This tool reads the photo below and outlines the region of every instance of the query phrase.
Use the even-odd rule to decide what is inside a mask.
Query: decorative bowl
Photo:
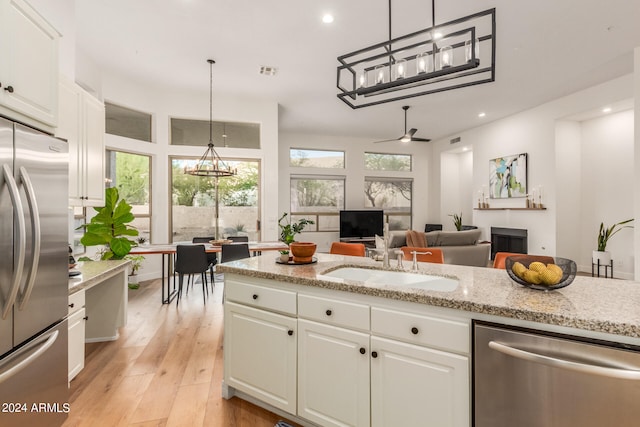
[[[556,257],[528,255],[509,256],[505,260],[505,267],[508,274],[512,280],[520,285],[536,290],[548,291],[565,287],[572,283],[576,275],[577,269],[576,263],[572,260],[564,258]],[[528,269],[533,262],[540,262],[546,265],[551,264],[557,265],[562,271],[562,276],[558,282],[551,285],[547,285],[543,283],[538,284],[529,282],[518,276],[513,270],[513,265],[518,262]]]
[[[219,245],[225,244],[232,243],[232,240],[225,239],[221,239],[217,240],[212,240],[208,242],[214,246],[221,246]]]
[[[315,253],[317,247],[316,243],[310,242],[293,242],[289,245],[290,251],[293,257],[293,261],[297,263],[310,262],[314,253]]]

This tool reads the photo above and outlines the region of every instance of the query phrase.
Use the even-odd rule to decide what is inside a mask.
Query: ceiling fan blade
[[[378,141],[374,141],[374,143],[375,143],[392,142],[397,141],[401,138],[396,138],[394,139],[382,140]]]
[[[411,128],[405,135],[405,136],[412,137],[413,137],[413,136],[417,131],[417,129],[415,128]]]
[[[432,139],[428,139],[417,137],[412,137],[411,141],[422,142],[430,142],[431,140]]]

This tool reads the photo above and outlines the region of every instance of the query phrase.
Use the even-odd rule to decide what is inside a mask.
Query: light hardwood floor
[[[221,382],[223,374],[223,354],[222,347],[223,325],[222,284],[217,284],[214,292],[203,305],[202,287],[198,284],[176,304],[162,305],[160,301],[160,279],[142,283],[138,290],[129,290],[128,325],[121,329],[119,339],[115,342],[86,344],[85,367],[70,384],[70,416],[63,426],[155,426],[272,427],[281,417],[237,398],[226,400],[221,397]]]

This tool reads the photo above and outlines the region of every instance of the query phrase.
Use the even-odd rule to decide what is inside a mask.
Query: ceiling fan
[[[407,106],[403,106],[402,108],[404,111],[404,134],[398,138],[386,140],[379,141],[375,141],[375,143],[396,141],[407,142],[415,142],[413,141],[422,142],[428,142],[431,140],[423,138],[415,137],[413,135],[417,132],[417,128],[412,128],[407,131],[407,110],[411,107]]]

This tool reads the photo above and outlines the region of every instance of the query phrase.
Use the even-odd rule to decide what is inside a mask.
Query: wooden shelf
[[[539,211],[548,209],[546,207],[538,208],[508,208],[504,207],[506,208],[474,208],[474,210],[528,210]]]

